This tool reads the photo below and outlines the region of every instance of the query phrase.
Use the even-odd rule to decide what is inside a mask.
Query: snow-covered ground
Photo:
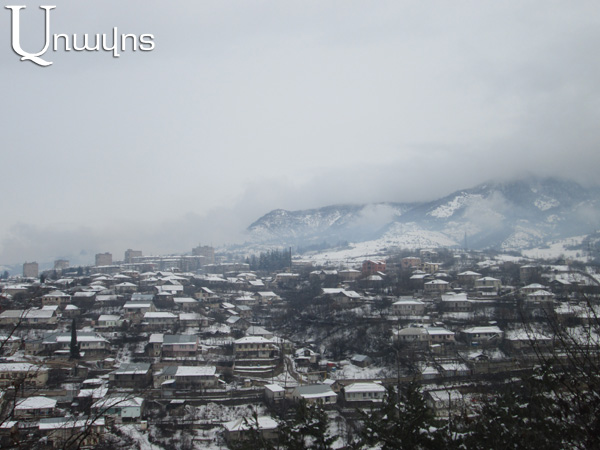
[[[452,216],[457,210],[478,200],[482,200],[482,196],[478,194],[471,194],[463,192],[457,196],[453,199],[445,204],[439,206],[435,209],[427,213],[427,215],[438,218],[447,218]]]
[[[153,444],[149,442],[149,436],[147,431],[141,431],[140,425],[134,424],[129,425],[118,425],[117,428],[124,434],[132,438],[139,446],[140,450],[163,450],[163,447],[158,446]]]
[[[567,247],[581,244],[583,240],[586,236],[579,236],[566,239],[554,241],[547,244],[547,248],[534,248],[522,251],[523,255],[529,258],[542,259],[554,259],[563,256],[570,259],[582,261],[587,261],[587,257],[582,250],[570,250],[565,247]]]
[[[327,251],[319,253],[312,253],[303,255],[303,260],[311,261],[319,265],[344,266],[357,266],[365,259],[369,258],[373,259],[385,257],[389,250],[395,248],[412,249],[448,247],[456,247],[460,244],[443,233],[417,229],[403,224],[396,227],[404,227],[404,230],[393,229],[380,239],[357,243],[350,243],[348,248],[336,251]],[[555,241],[542,246],[521,251],[523,257],[504,255],[498,255],[495,259],[503,261],[521,262],[525,259],[554,259],[562,257],[585,262],[587,258],[582,250],[571,250],[567,248],[581,244],[585,236],[579,236]],[[522,236],[517,233],[513,235],[514,243],[524,244],[531,241],[531,230],[522,230]]]
[[[349,244],[349,248],[337,251],[327,251],[320,253],[302,255],[304,260],[308,260],[320,265],[330,265],[337,266],[341,265],[350,266],[361,263],[366,258],[376,259],[385,256],[391,248],[416,249],[425,248],[456,247],[458,243],[442,233],[433,231],[424,230],[409,224],[395,224],[382,238],[375,240]]]

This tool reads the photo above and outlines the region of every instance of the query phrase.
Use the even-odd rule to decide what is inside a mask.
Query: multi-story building
[[[48,380],[48,369],[40,366],[25,362],[14,362],[10,363],[0,363],[0,386],[4,387],[13,386],[31,386],[40,387],[45,385]]]
[[[192,255],[195,256],[202,256],[206,258],[205,263],[206,264],[214,264],[215,262],[215,255],[214,248],[210,246],[200,246],[199,244],[199,246],[192,249]]]
[[[235,363],[234,370],[239,373],[252,374],[256,376],[271,376],[276,367],[279,353],[277,345],[272,340],[259,336],[248,336],[234,341],[234,347]]]
[[[377,260],[365,260],[362,265],[362,275],[370,275],[374,274],[378,272],[385,272],[386,268],[386,264],[385,261]]]
[[[178,366],[174,376],[175,386],[176,389],[192,390],[211,389],[218,387],[218,376],[216,373],[216,367],[212,366]]]
[[[483,277],[475,280],[475,289],[479,290],[483,292],[494,293],[499,291],[501,287],[501,280],[496,278],[490,277]]]
[[[112,259],[112,254],[108,252],[104,253],[100,253],[95,255],[95,265],[98,266],[107,266],[112,265],[113,260]]]
[[[39,275],[39,267],[37,262],[31,262],[29,263],[27,262],[23,264],[23,277],[30,278],[37,278]]]
[[[150,386],[152,383],[152,372],[150,363],[124,363],[117,369],[109,374],[109,378],[112,384],[117,387],[128,388],[144,388]]]
[[[431,281],[424,284],[425,295],[439,295],[444,293],[449,290],[450,290],[451,286],[448,282],[440,279],[436,279]]]
[[[425,303],[419,300],[409,299],[401,299],[392,304],[392,311],[395,316],[420,316],[424,314],[425,308]]]
[[[64,308],[66,305],[70,304],[71,300],[71,296],[61,291],[57,290],[49,293],[43,296],[42,297],[42,305],[47,306],[52,305],[56,305]]]
[[[176,335],[164,335],[162,345],[162,357],[187,357],[196,355],[198,348],[198,337],[194,335],[185,335],[180,334]]]
[[[64,259],[54,260],[54,270],[63,270],[69,268],[70,264],[71,263],[67,260]]]
[[[421,259],[417,257],[403,257],[401,261],[401,265],[402,269],[407,270],[407,269],[416,268],[420,267],[421,263]]]
[[[134,260],[134,258],[139,258],[143,256],[141,250],[136,250],[128,249],[125,251],[124,258],[124,262],[127,263],[132,263]]]

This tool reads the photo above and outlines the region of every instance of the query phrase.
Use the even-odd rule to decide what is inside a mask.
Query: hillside
[[[330,243],[380,241],[393,245],[410,248],[437,246],[456,247],[466,246],[473,249],[494,248],[505,250],[524,249],[543,244],[549,240],[589,234],[597,230],[600,222],[600,189],[586,188],[575,182],[553,178],[529,178],[508,182],[491,182],[455,192],[436,200],[419,203],[379,203],[356,205],[334,205],[316,209],[296,211],[274,210],[263,216],[248,227],[248,243],[259,244],[306,246],[322,242]]]

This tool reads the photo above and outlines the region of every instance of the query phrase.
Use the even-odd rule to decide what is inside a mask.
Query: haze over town
[[[517,2],[410,3],[406,2],[248,2],[233,4],[204,0],[197,2],[57,2],[52,17],[53,33],[108,33],[116,26],[124,33],[153,33],[157,47],[151,52],[123,53],[119,59],[106,52],[52,53],[53,65],[43,69],[18,59],[7,44],[0,49],[5,95],[0,111],[4,141],[2,188],[3,219],[0,229],[0,264],[13,264],[28,260],[48,261],[63,256],[92,261],[94,253],[107,250],[119,255],[127,248],[143,248],[147,254],[187,251],[200,241],[215,245],[243,241],[242,230],[272,208],[299,209],[343,203],[428,200],[492,179],[517,177],[524,174],[557,175],[593,184],[598,163],[598,62],[595,56],[600,32],[595,2],[528,4]],[[24,48],[40,48],[44,13],[32,3],[23,11],[22,36]],[[10,12],[4,11],[5,32]]]

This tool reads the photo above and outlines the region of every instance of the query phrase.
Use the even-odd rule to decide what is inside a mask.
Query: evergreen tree
[[[369,414],[365,414],[364,421],[364,426],[361,432],[362,448],[374,446],[383,450],[452,448],[454,443],[449,438],[447,428],[437,428],[434,423],[433,415],[427,407],[419,386],[416,382],[411,382],[405,387],[396,390],[393,386],[389,386],[380,409],[373,411]]]
[[[70,359],[78,359],[81,357],[80,354],[80,346],[78,343],[77,338],[76,321],[73,317],[71,329],[70,353]]]
[[[279,431],[279,443],[281,448],[293,450],[302,450],[306,449],[321,450],[326,450],[331,449],[335,438],[327,434],[329,426],[329,419],[325,410],[320,405],[309,405],[304,399],[297,405],[295,413],[293,418],[280,422]]]

